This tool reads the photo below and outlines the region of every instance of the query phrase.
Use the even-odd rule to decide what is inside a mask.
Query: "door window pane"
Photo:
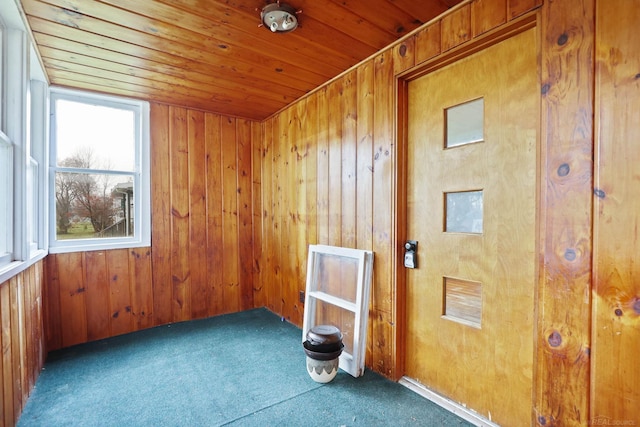
[[[446,220],[445,227],[446,232],[472,233],[479,234],[483,232],[483,190],[478,191],[456,192],[445,193],[445,216]]]
[[[446,134],[445,148],[449,148],[462,145],[483,141],[484,137],[484,99],[479,99],[451,107],[445,110],[445,118]]]
[[[481,327],[482,313],[482,284],[478,282],[448,277],[444,277],[444,289],[443,294],[445,298],[443,306],[443,316],[448,319],[479,328]]]

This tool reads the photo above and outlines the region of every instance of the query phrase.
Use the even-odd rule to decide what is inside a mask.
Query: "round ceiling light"
[[[284,33],[292,31],[298,26],[297,14],[301,12],[296,10],[291,6],[286,4],[282,4],[279,2],[268,4],[262,9],[261,14],[262,25],[268,28],[275,33]]]

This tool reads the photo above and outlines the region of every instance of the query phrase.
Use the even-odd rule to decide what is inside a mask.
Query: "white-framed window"
[[[64,89],[52,88],[50,96],[51,102],[49,184],[49,247],[51,253],[145,246],[150,245],[150,175],[149,152],[149,106],[147,102]]]
[[[46,166],[48,140],[46,102],[39,102],[38,97],[47,97],[48,89],[45,76],[34,49],[29,40],[25,25],[15,2],[0,2],[0,284],[47,255],[46,232],[47,228],[46,203]],[[35,127],[37,117],[41,123]],[[34,88],[38,95],[34,96]]]

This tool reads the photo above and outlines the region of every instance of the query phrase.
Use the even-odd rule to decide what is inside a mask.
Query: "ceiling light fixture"
[[[262,22],[259,26],[263,26],[263,25],[275,33],[284,33],[292,31],[298,26],[298,22],[297,15],[301,13],[301,10],[295,11],[297,10],[290,5],[278,2],[266,5],[261,12],[261,18]]]

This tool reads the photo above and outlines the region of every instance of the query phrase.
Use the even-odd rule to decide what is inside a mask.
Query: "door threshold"
[[[437,393],[429,389],[414,379],[404,376],[397,382],[400,384],[415,392],[430,401],[438,405],[465,420],[479,427],[499,427],[499,425],[480,415],[476,412]]]

